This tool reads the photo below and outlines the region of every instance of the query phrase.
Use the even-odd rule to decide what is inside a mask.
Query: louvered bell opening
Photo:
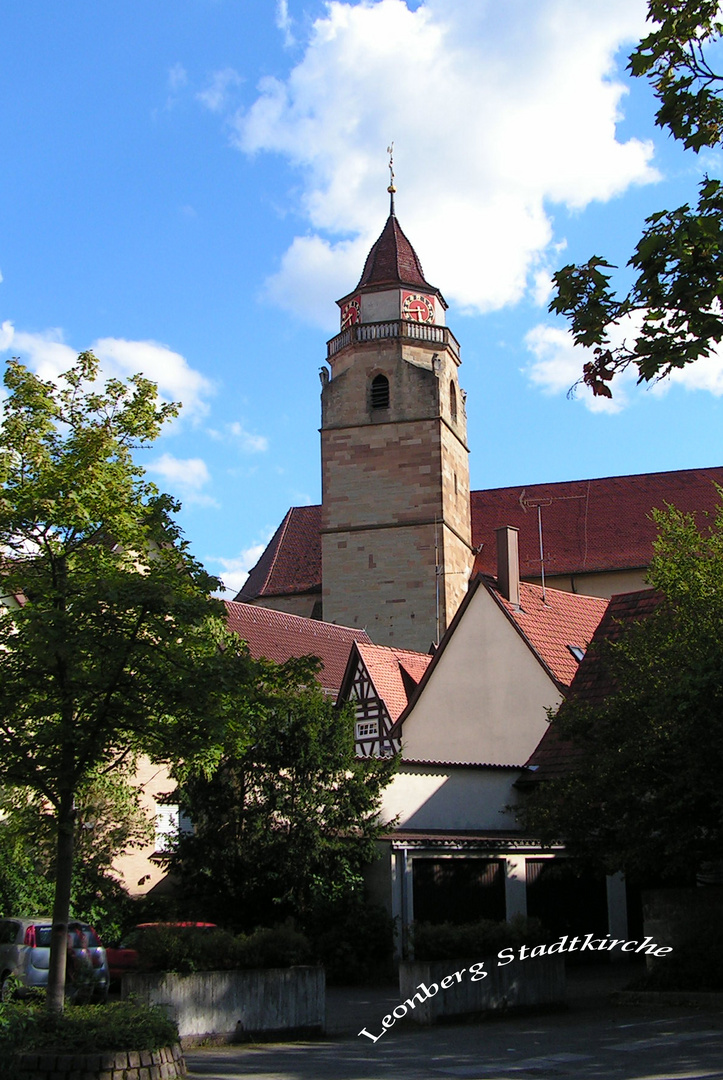
[[[389,382],[385,375],[378,375],[372,380],[371,387],[371,405],[372,409],[389,408]]]

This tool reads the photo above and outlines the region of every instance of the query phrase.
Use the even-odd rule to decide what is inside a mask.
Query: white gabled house
[[[358,754],[381,753],[400,747],[400,769],[384,794],[383,813],[391,827],[381,846],[381,857],[369,870],[368,883],[372,898],[383,903],[399,922],[403,951],[412,921],[471,921],[478,918],[504,919],[521,912],[549,917],[550,893],[543,873],[558,851],[546,851],[519,830],[512,807],[518,802],[517,779],[548,728],[547,711],[560,704],[608,601],[519,582],[516,529],[498,529],[498,577],[477,576],[433,657],[377,646],[353,646],[339,698],[355,702]],[[624,916],[624,899],[614,884],[599,882],[587,931],[609,916],[616,927]],[[379,740],[370,749],[368,723],[378,723]]]

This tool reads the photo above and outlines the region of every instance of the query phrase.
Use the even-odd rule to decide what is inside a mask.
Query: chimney
[[[497,577],[498,589],[507,600],[518,609],[520,605],[520,585],[518,539],[518,529],[510,526],[504,526],[496,529],[497,549]]]

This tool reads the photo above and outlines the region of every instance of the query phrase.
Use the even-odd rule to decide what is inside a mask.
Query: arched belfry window
[[[450,410],[451,420],[456,423],[457,420],[457,398],[456,389],[453,381],[451,381],[449,393],[450,401]]]
[[[390,399],[389,386],[389,382],[386,376],[382,374],[378,374],[372,381],[371,386],[371,405],[372,409],[388,408]]]

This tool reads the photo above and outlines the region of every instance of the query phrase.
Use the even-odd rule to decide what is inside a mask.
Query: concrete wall
[[[512,785],[519,775],[518,768],[500,769],[456,769],[446,766],[412,765],[402,762],[399,771],[384,790],[381,815],[386,822],[399,815],[398,827],[403,829],[460,831],[517,830],[514,815],[505,809],[507,805],[517,803],[517,793]]]
[[[132,850],[114,860],[113,869],[131,895],[141,895],[162,886],[167,879],[167,870],[165,864],[153,861],[152,857],[156,851],[155,837],[149,844],[142,848]],[[152,763],[147,757],[140,757],[132,783],[139,793],[141,805],[151,822],[155,822],[156,813],[162,796],[175,790],[177,784],[170,776],[167,766]]]
[[[263,596],[250,602],[254,605],[272,609],[311,619],[316,603],[322,599],[320,591],[314,592],[280,596]]]
[[[163,1006],[177,1023],[182,1038],[221,1034],[243,1038],[247,1035],[291,1031],[323,1032],[325,1025],[325,973],[322,967],[296,967],[287,969],[205,972],[183,975],[174,973],[128,974],[122,979],[122,998],[134,997],[140,1002]]]
[[[456,632],[452,635],[431,674],[423,693],[405,721],[402,736],[403,757],[409,760],[523,765],[537,745],[548,727],[545,708],[558,706],[560,696],[551,679],[519,634],[484,587],[480,586],[473,595]]]
[[[406,1015],[420,1024],[429,1025],[440,1019],[483,1012],[563,1004],[565,1000],[565,975],[564,958],[559,956],[515,960],[498,968],[496,956],[476,961],[401,962],[399,970],[400,1000],[414,1003],[414,1007],[408,1007]],[[434,996],[427,996],[425,990],[420,990],[420,983]],[[480,978],[483,971],[487,972],[486,977]]]
[[[608,598],[617,594],[639,590],[650,586],[645,580],[647,571],[643,569],[633,569],[607,572],[589,573],[579,573],[572,575],[546,575],[546,585],[551,588],[584,595]],[[540,578],[524,574],[524,580],[540,584]]]

